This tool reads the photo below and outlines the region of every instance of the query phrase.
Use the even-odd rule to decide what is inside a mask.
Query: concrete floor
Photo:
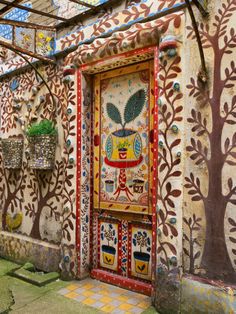
[[[43,287],[38,287],[13,277],[6,275],[10,270],[17,267],[18,265],[0,258],[0,313],[26,314],[30,313],[35,314],[39,313],[42,314],[55,314],[59,313],[68,314],[77,313],[86,314],[104,313],[106,312],[93,307],[64,296],[58,292],[68,288],[70,283],[58,280]],[[151,306],[149,308],[143,311],[142,314],[156,314],[157,312]]]

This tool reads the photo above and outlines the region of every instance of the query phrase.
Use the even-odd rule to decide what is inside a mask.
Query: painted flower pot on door
[[[138,232],[134,234],[133,241],[133,249],[137,247],[138,247],[138,251],[133,251],[134,262],[135,266],[135,271],[137,274],[148,275],[149,271],[149,266],[150,256],[149,252],[151,251],[151,242],[147,232],[145,231],[138,231]],[[144,248],[146,252],[143,252]]]
[[[144,180],[136,179],[134,179],[133,182],[133,192],[136,193],[143,193],[144,185]]]
[[[142,143],[141,138],[138,132],[133,130],[127,129],[121,129],[119,130],[114,132],[109,135],[107,139],[105,148],[106,150],[107,159],[110,161],[118,162],[123,160],[132,161],[136,161],[140,158],[142,151]]]
[[[116,249],[114,247],[106,245],[102,245],[102,249],[103,259],[104,264],[113,265],[114,263],[116,253]]]
[[[148,273],[149,268],[150,254],[142,252],[140,252],[136,251],[135,253],[134,251],[135,268],[136,273],[138,273],[142,274],[147,275]]]
[[[20,169],[22,165],[23,153],[23,149],[24,143],[23,139],[14,137],[16,138],[12,138],[2,139],[2,146],[3,164],[4,168],[9,169]]]
[[[117,245],[117,237],[116,232],[112,223],[109,223],[106,228],[104,225],[102,225],[101,230],[101,239],[103,242],[106,238],[107,244],[103,244],[101,248],[102,253],[103,263],[109,265],[113,265],[115,260],[116,253],[116,249],[111,244]]]
[[[106,180],[105,182],[106,192],[111,193],[113,192],[114,188],[114,180]]]

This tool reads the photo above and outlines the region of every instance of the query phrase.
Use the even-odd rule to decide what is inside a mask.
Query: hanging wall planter
[[[4,168],[9,169],[20,169],[22,165],[23,149],[24,143],[23,139],[14,137],[10,138],[4,139],[2,139],[2,148],[3,164]]]
[[[27,130],[28,143],[29,161],[29,167],[33,169],[40,169],[42,170],[53,169],[55,161],[55,156],[57,140],[57,131],[50,120],[43,120],[39,123],[36,123],[31,125]]]

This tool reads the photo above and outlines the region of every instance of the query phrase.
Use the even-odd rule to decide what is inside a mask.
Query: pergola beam
[[[11,20],[3,18],[0,17],[0,24],[10,25],[12,26],[28,28],[42,30],[55,31],[56,29],[55,27],[42,25],[28,22],[19,21]]]
[[[58,20],[65,22],[68,20],[62,17],[58,16],[48,13],[37,10],[32,8],[26,7],[22,5],[15,3],[11,3],[7,1],[3,0],[0,0],[0,3],[3,4],[7,5],[10,8],[14,7],[15,8],[19,8],[19,9],[27,11],[32,13],[37,14],[41,16],[46,16],[46,17]]]
[[[0,40],[0,46],[2,46],[6,48],[17,52],[17,51],[21,53],[37,59],[43,61],[51,63],[54,63],[54,60],[51,59],[40,55],[36,53],[34,53],[24,49],[12,44],[8,43],[4,41]]]
[[[87,7],[91,9],[95,9],[97,7],[93,5],[92,5],[80,0],[68,0],[70,1],[81,5]]]
[[[0,16],[7,12],[10,8],[7,4],[6,6],[1,9],[0,10]],[[21,2],[24,0],[15,0],[11,2],[13,3],[11,4],[16,4]]]

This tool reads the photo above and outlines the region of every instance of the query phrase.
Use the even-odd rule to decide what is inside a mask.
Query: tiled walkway
[[[123,289],[91,279],[86,279],[81,281],[77,281],[63,289],[60,290],[59,293],[64,296],[90,306],[98,309],[106,313],[119,314],[139,314],[151,306],[151,299],[147,296],[143,295]]]

